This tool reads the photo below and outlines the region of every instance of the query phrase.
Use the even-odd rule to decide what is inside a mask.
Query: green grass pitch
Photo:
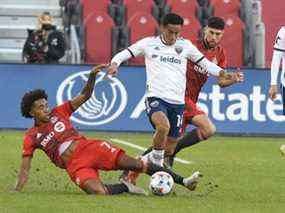
[[[55,167],[41,151],[36,151],[33,161],[29,180],[22,193],[14,193],[10,191],[14,184],[21,157],[22,137],[24,132],[18,131],[0,131],[0,213],[32,213],[36,212],[43,213],[62,213],[125,212],[137,213],[142,212],[155,212],[220,213],[284,213],[285,205],[285,158],[281,157],[279,150],[280,144],[285,144],[285,140],[281,138],[247,137],[214,137],[207,141],[185,150],[178,155],[179,158],[193,162],[190,166],[176,162],[173,169],[186,177],[194,171],[198,170],[205,174],[199,186],[195,192],[191,192],[184,188],[176,185],[171,195],[163,197],[159,197],[151,195],[147,197],[124,194],[117,196],[94,196],[86,195],[70,181],[65,171]],[[93,133],[88,132],[86,136],[106,139],[115,138],[135,143],[146,148],[151,142],[152,134]],[[104,182],[113,183],[117,181],[119,172],[102,172],[101,176]],[[141,175],[138,185],[148,189],[149,176]],[[141,151],[124,145],[118,145],[126,150],[128,154],[134,156]]]

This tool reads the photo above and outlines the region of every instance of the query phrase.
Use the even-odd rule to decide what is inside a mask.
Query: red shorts
[[[99,170],[116,170],[117,166],[117,161],[120,155],[125,153],[123,150],[111,144],[106,141],[100,140],[81,140],[67,164],[66,169],[72,181],[79,185],[81,187],[84,182],[89,179],[99,179]]]
[[[195,103],[190,99],[186,99],[185,102],[185,109],[183,115],[183,122],[181,130],[181,133],[184,133],[189,123],[190,125],[191,120],[194,116],[201,115],[205,115],[206,113],[199,108],[196,103]]]

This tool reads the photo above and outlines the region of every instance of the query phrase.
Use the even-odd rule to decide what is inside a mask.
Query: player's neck
[[[167,44],[166,40],[164,38],[162,33],[160,36],[160,38],[161,42],[165,45],[168,46],[172,46],[174,44]]]
[[[42,121],[40,120],[35,118],[34,121],[34,125],[36,126],[40,126],[48,122]]]

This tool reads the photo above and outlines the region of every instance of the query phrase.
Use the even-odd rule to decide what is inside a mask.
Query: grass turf
[[[214,137],[207,141],[182,151],[177,157],[194,162],[190,166],[176,162],[173,170],[185,176],[191,175],[193,171],[198,170],[205,175],[195,193],[176,185],[171,195],[163,197],[159,197],[151,195],[147,197],[125,194],[117,196],[90,196],[85,194],[70,181],[65,171],[54,167],[42,151],[36,151],[33,161],[29,180],[22,193],[14,193],[10,191],[14,185],[21,158],[21,151],[23,131],[0,131],[0,213],[6,213],[39,212],[43,213],[48,212],[69,212],[82,212],[86,213],[93,212],[164,212],[177,212],[234,213],[238,212],[245,213],[253,213],[284,212],[285,206],[285,159],[280,156],[279,149],[280,145],[285,143],[283,138],[236,137]],[[87,132],[86,136],[106,139],[115,138],[135,143],[146,148],[151,142],[152,134],[95,133]],[[118,172],[102,172],[101,178],[105,182],[112,183],[116,182],[119,174]],[[137,184],[147,189],[149,178],[143,174]],[[141,151],[123,145],[118,145],[126,150],[128,154],[134,156]]]

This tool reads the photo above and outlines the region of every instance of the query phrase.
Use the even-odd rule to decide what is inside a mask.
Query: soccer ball
[[[155,195],[161,196],[166,195],[170,193],[173,187],[174,183],[174,181],[171,175],[165,172],[161,171],[154,173],[151,177],[150,183],[149,186],[150,191]]]

